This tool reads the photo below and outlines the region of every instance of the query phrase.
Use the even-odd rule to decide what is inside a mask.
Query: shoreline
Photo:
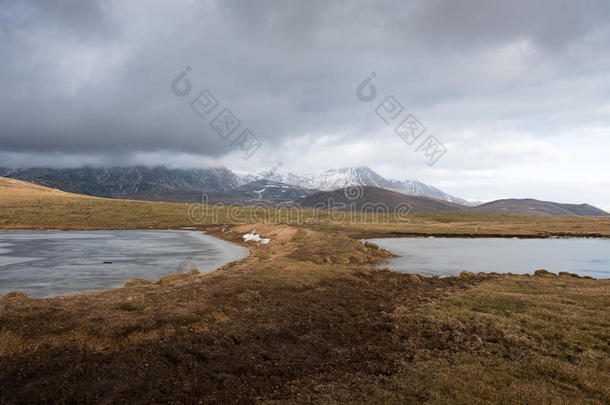
[[[166,231],[199,232],[210,236],[217,241],[227,243],[247,249],[249,253],[244,257],[227,263],[215,269],[200,274],[211,275],[228,266],[238,265],[253,255],[252,249],[254,245],[219,230],[220,228],[229,230],[229,234],[236,227],[249,227],[253,229],[264,227],[290,226],[279,224],[245,224],[237,225],[191,227],[187,229],[179,228],[157,229],[126,228],[120,229],[88,229],[84,228],[76,229],[6,229],[0,228],[0,232],[26,232],[30,231],[49,232],[92,232],[115,231]],[[552,235],[538,236],[518,234],[518,236],[513,236],[506,234],[496,234],[492,235],[484,234],[468,234],[392,233],[359,233],[357,237],[351,234],[347,236],[357,241],[362,241],[372,239],[401,238],[417,238],[424,239],[428,238],[467,239],[549,239],[553,238],[570,239],[609,239],[609,236],[584,236],[577,234],[566,236]],[[76,296],[101,293],[112,290],[126,288],[129,283],[134,281],[140,284],[157,284],[168,278],[177,278],[188,275],[189,269],[182,272],[167,273],[154,280],[150,280],[132,277],[121,286],[98,290],[66,294],[49,297],[40,297],[28,296],[28,298],[39,299],[51,299],[63,297]],[[506,272],[502,273],[492,272],[482,272],[481,274],[532,277],[532,273],[516,273]],[[389,268],[393,272],[410,275],[414,274],[424,278],[445,277],[460,277],[460,274],[441,276],[402,272]],[[388,251],[390,256],[383,262],[372,264],[377,268],[389,263],[392,257],[401,257],[395,253]],[[19,290],[13,290],[4,295],[22,292]],[[601,278],[591,278],[595,280],[610,280]],[[548,272],[555,275],[559,273]],[[582,278],[590,276],[578,276]]]
[[[601,264],[610,261],[608,254],[610,247],[608,238],[575,238],[569,237],[551,238],[450,238],[429,236],[416,238],[375,238],[362,240],[388,250],[397,256],[391,259],[388,265],[391,269],[402,273],[417,274],[426,277],[457,277],[464,271],[475,273],[533,276],[536,271],[543,270],[556,275],[569,274],[574,277],[584,277],[599,280],[610,280],[610,273],[607,265]],[[593,262],[584,258],[595,259]]]
[[[566,232],[542,232],[535,234],[527,233],[531,230],[529,228],[519,232],[495,232],[491,233],[479,232],[451,232],[430,230],[426,232],[400,231],[378,231],[356,230],[349,232],[354,238],[361,239],[384,238],[424,238],[428,237],[449,238],[499,238],[508,239],[512,238],[529,239],[570,238],[605,239],[610,239],[610,233]],[[216,228],[219,224],[208,224],[190,227],[141,227],[137,226],[131,227],[90,227],[78,225],[59,227],[47,227],[20,225],[8,227],[0,225],[0,231],[12,232],[27,231],[55,231],[59,232],[74,231],[199,231],[206,233],[206,230]],[[251,226],[255,228],[260,225],[281,225],[297,227],[305,227],[328,226],[328,224],[318,223],[300,223],[296,224],[279,222],[281,223],[256,223],[234,224],[225,224],[226,227],[245,226]],[[384,223],[371,223],[372,228],[378,225],[389,225]],[[349,229],[348,223],[338,225]]]
[[[12,234],[8,231],[0,231],[0,238],[8,242],[9,249],[0,256],[8,256],[7,266],[14,264],[21,267],[12,267],[6,275],[0,297],[6,294],[25,293],[29,298],[44,299],[102,292],[123,287],[135,279],[140,283],[157,283],[165,278],[196,271],[204,274],[211,273],[229,264],[242,260],[251,254],[250,249],[199,230],[135,230],[25,231],[19,230]],[[22,259],[25,252],[42,248],[45,252],[50,242],[53,251],[43,255],[31,254],[27,259],[11,262],[11,258]],[[121,248],[122,243],[129,243],[129,251]],[[109,256],[113,259],[107,262],[100,259]],[[107,263],[109,266],[94,266]],[[159,255],[159,251],[168,253]],[[172,246],[165,247],[166,242]],[[70,253],[63,254],[64,249]],[[172,256],[169,262],[165,259]]]
[[[391,395],[392,402],[403,403],[434,396],[448,403],[457,392],[472,403],[474,391],[509,401],[518,385],[521,398],[537,399],[542,385],[549,399],[583,394],[592,400],[603,400],[606,374],[597,364],[605,355],[602,339],[607,328],[599,323],[606,314],[610,282],[544,274],[529,276],[463,274],[457,277],[425,277],[372,267],[387,261],[392,253],[360,242],[347,232],[320,232],[307,227],[259,224],[199,228],[209,235],[250,249],[250,256],[207,274],[186,273],[164,276],[155,283],[134,281],[124,288],[37,300],[17,295],[0,298],[0,402],[48,401],[117,402],[128,397],[147,402],[213,402],[248,401],[303,402],[305,398],[315,402],[379,402]],[[551,370],[564,370],[576,355],[580,359],[567,391],[553,384],[553,379],[537,372],[536,365],[553,361]],[[243,242],[242,235],[253,230],[272,240],[267,244]],[[484,388],[471,385],[482,378],[513,381],[506,389],[491,383]],[[599,375],[587,391],[579,388],[592,372]],[[558,313],[550,319],[549,307]],[[527,354],[519,361],[514,353]],[[489,362],[499,365],[490,371]],[[536,380],[535,389],[527,385]]]

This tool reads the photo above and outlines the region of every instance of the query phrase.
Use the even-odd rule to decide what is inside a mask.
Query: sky
[[[605,1],[477,1],[473,0],[319,1],[66,0],[0,1],[0,167],[56,167],[158,165],[187,168],[224,165],[237,172],[272,170],[307,173],[354,166],[367,166],[389,179],[418,179],[459,197],[475,200],[522,197],[610,207],[610,8]],[[403,121],[410,123],[417,122],[405,135]]]

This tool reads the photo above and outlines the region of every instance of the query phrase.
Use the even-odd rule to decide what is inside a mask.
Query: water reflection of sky
[[[13,231],[0,233],[0,295],[13,290],[25,291],[30,296],[44,297],[119,287],[133,276],[154,281],[164,275],[196,268],[203,272],[213,270],[231,261],[244,257],[249,253],[246,249],[198,232],[180,231],[109,231],[63,232]],[[112,262],[107,265],[100,262]]]
[[[403,272],[445,276],[458,274],[464,270],[476,272],[492,272],[505,273],[510,272],[519,274],[532,273],[537,269],[546,269],[553,272],[565,271],[600,278],[610,278],[610,239],[574,238],[530,239],[477,238],[379,238],[371,241],[400,256],[390,261],[390,268]]]

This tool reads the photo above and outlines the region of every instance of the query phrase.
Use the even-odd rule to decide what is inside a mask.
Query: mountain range
[[[269,181],[267,190],[273,189],[272,183],[284,190],[286,197],[294,194],[300,197],[319,191],[328,191],[353,186],[370,186],[382,188],[409,195],[426,196],[463,205],[470,205],[466,200],[452,196],[438,189],[415,180],[388,180],[367,167],[346,168],[335,170],[328,170],[319,174],[308,174],[280,173],[276,171],[266,171],[255,174],[247,174],[239,175],[224,167],[196,169],[169,169],[161,166],[157,167],[129,167],[99,168],[89,167],[65,169],[42,168],[0,169],[0,176],[34,183],[70,192],[102,197],[147,199],[147,196],[162,197],[172,193],[188,195],[192,193],[227,194],[237,198],[240,190],[245,193],[244,197],[253,197],[248,188],[236,189],[252,182]],[[281,195],[275,195],[273,199],[281,199]],[[294,190],[288,191],[288,186],[292,186]],[[254,187],[264,186],[263,182]]]
[[[610,216],[610,213],[588,204],[566,204],[530,199],[509,199],[497,200],[474,207],[468,207],[454,203],[429,197],[408,195],[375,187],[366,186],[359,189],[358,195],[351,196],[349,188],[315,193],[297,201],[301,206],[322,209],[347,209],[372,212],[391,212],[404,210],[407,206],[410,212],[473,212],[526,215],[561,216]]]
[[[608,216],[607,212],[587,204],[565,204],[529,199],[515,199],[499,200],[481,204],[474,204],[416,180],[403,180],[387,179],[367,167],[359,167],[330,170],[317,174],[307,174],[281,173],[275,170],[253,174],[238,174],[225,167],[194,169],[170,169],[162,166],[154,167],[136,166],[132,167],[97,168],[91,167],[65,169],[43,168],[0,169],[0,176],[29,182],[74,193],[103,197],[159,201],[195,203],[202,201],[202,195],[206,193],[209,203],[246,203],[263,202],[278,203],[295,202],[307,207],[320,207],[332,199],[336,204],[346,203],[353,204],[382,203],[391,208],[407,202],[414,210],[436,212],[459,211],[544,215],[579,215]],[[365,194],[358,201],[350,200],[344,192],[346,188],[358,186],[360,192]]]

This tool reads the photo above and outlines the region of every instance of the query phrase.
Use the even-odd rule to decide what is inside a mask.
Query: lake
[[[461,271],[511,273],[521,274],[528,273],[532,274],[536,269],[545,269],[555,273],[565,271],[598,278],[610,278],[610,239],[572,238],[526,239],[487,238],[377,238],[370,241],[400,256],[391,260],[389,267],[400,272],[445,276],[459,275]]]
[[[47,297],[100,290],[121,286],[132,277],[155,281],[163,275],[195,269],[205,272],[213,271],[227,263],[246,257],[249,253],[248,249],[196,231],[169,231],[0,231],[0,296],[12,290],[24,291],[31,297]]]

